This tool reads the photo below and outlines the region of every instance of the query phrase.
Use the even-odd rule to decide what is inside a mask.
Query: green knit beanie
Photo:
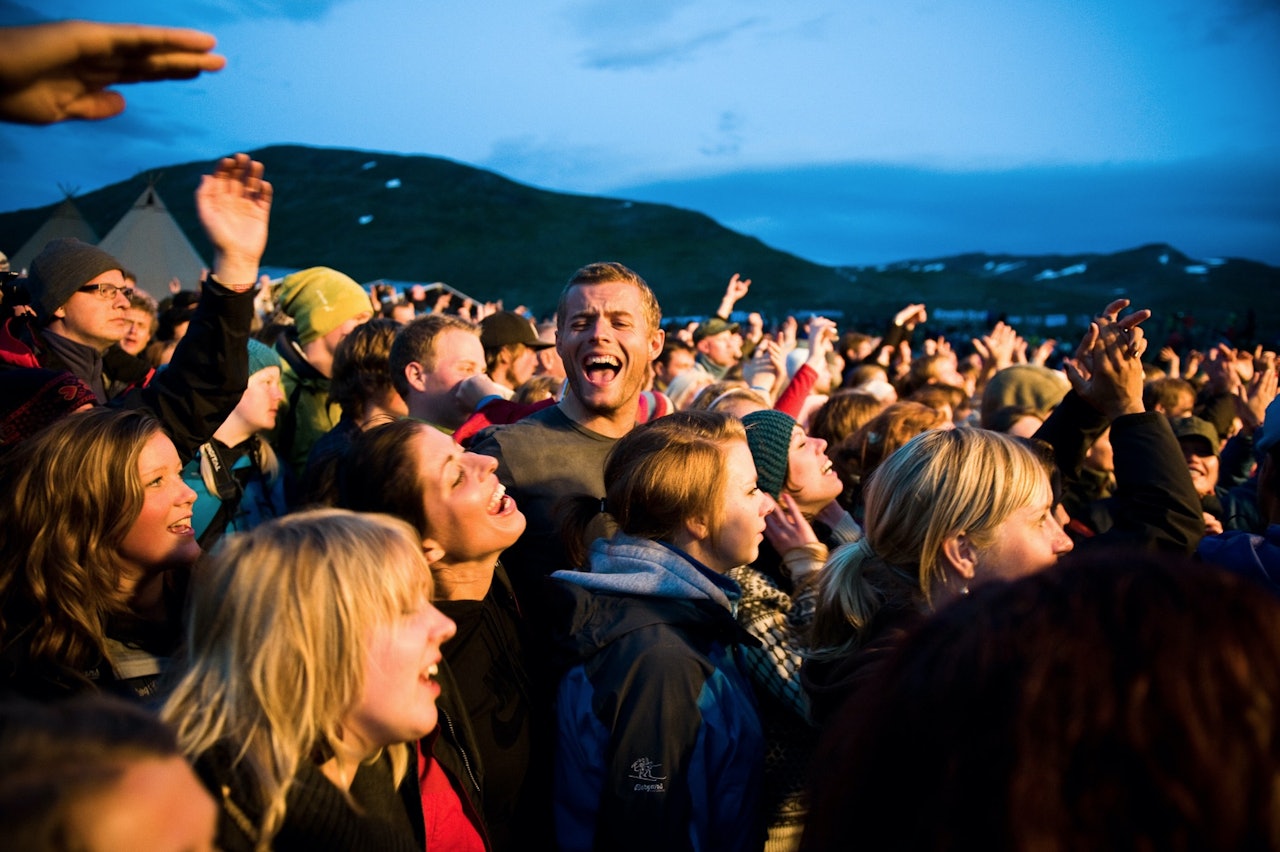
[[[299,343],[304,345],[324,336],[347,321],[363,314],[372,314],[372,304],[369,296],[359,284],[345,274],[327,267],[314,267],[291,274],[280,281],[275,290],[275,299],[280,308],[294,320]]]
[[[788,471],[790,446],[794,429],[797,424],[794,418],[780,411],[770,409],[752,412],[742,417],[750,450],[757,470],[758,486],[776,500],[780,495],[785,485]]]

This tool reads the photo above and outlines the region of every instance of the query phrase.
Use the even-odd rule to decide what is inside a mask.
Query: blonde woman
[[[454,634],[454,624],[431,605],[432,581],[420,544],[409,526],[388,516],[319,509],[278,519],[228,539],[194,584],[187,627],[188,661],[161,713],[176,729],[180,746],[220,804],[219,844],[223,850],[422,850],[421,812],[407,811],[396,789],[418,757],[411,743],[436,728],[439,686],[435,679],[441,644]]]
[[[823,722],[858,687],[919,618],[985,582],[1029,575],[1054,564],[1073,544],[1053,515],[1054,498],[1047,468],[1028,445],[1006,435],[977,429],[931,430],[912,439],[879,466],[866,485],[865,538],[833,552],[819,580],[819,598],[813,621],[809,654],[800,674],[816,721]]]

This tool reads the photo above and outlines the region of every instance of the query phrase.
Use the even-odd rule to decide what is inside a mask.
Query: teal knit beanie
[[[282,368],[282,363],[280,358],[273,348],[255,339],[250,338],[248,342],[249,376],[269,367]]]
[[[750,450],[757,469],[758,486],[776,500],[784,488],[788,471],[790,446],[794,429],[797,424],[794,418],[782,412],[770,409],[752,412],[742,417]]]

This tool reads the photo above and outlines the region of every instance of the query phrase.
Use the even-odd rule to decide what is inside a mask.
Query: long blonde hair
[[[75,669],[89,666],[105,655],[104,633],[107,616],[125,607],[119,596],[122,566],[118,550],[140,512],[145,498],[138,467],[142,450],[161,427],[157,420],[145,412],[98,408],[64,417],[23,443],[20,450],[7,455],[0,478],[7,492],[0,502],[0,646],[7,646],[21,632],[30,631],[29,659]]]
[[[214,747],[230,747],[235,764],[244,764],[255,783],[256,803],[262,808],[258,845],[265,849],[284,823],[286,795],[302,762],[327,753],[342,739],[341,722],[360,697],[364,681],[364,639],[370,630],[431,599],[431,576],[417,536],[406,523],[388,516],[319,508],[280,518],[227,539],[193,583],[187,629],[187,662],[160,715],[175,727],[182,752],[193,760]],[[388,749],[397,783],[408,766],[408,749],[399,744]]]
[[[813,657],[835,658],[859,647],[861,633],[884,605],[931,609],[936,588],[947,581],[942,551],[947,537],[962,530],[979,549],[990,545],[997,527],[1017,509],[1030,505],[1048,484],[1046,468],[1028,446],[1009,436],[981,429],[962,429],[924,431],[895,452],[874,471],[866,486],[865,538],[854,545],[843,545],[833,553],[819,580],[819,598],[812,628],[811,645]]]

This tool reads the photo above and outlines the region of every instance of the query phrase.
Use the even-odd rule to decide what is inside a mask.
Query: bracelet
[[[761,392],[768,393],[772,390],[768,387],[756,385],[750,385],[750,389]]]

